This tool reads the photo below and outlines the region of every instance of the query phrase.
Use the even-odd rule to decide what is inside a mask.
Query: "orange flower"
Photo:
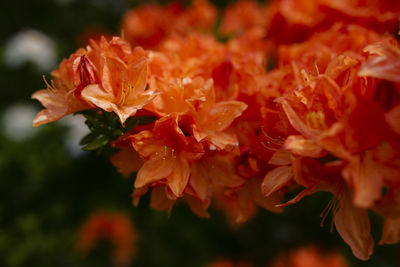
[[[135,251],[136,232],[128,216],[122,213],[96,212],[91,215],[83,222],[79,233],[79,237],[77,245],[78,250],[82,252],[87,253],[95,247],[97,242],[104,238],[109,239],[113,246],[113,256],[112,260],[114,266],[126,266],[130,265]]]
[[[294,179],[299,184],[307,188],[302,191],[294,198],[281,206],[284,206],[296,203],[301,200],[304,196],[310,195],[319,191],[328,191],[334,196],[327,206],[321,214],[322,219],[321,226],[323,225],[324,221],[330,212],[332,212],[332,222],[334,222],[338,232],[344,240],[351,248],[354,255],[363,260],[367,260],[372,253],[374,242],[370,233],[370,224],[368,214],[366,209],[360,208],[355,206],[352,201],[351,192],[343,180],[340,173],[343,166],[341,161],[334,161],[321,165],[318,161],[304,158],[297,158],[293,164]]]
[[[118,38],[114,37],[109,43],[103,38],[98,45],[93,43],[94,49],[98,51],[97,57],[98,68],[101,75],[101,84],[92,84],[84,88],[82,92],[82,97],[87,101],[109,112],[114,111],[119,117],[122,124],[126,119],[134,115],[140,109],[155,97],[156,93],[151,90],[146,90],[147,80],[147,61],[144,50],[138,46],[132,51],[126,42]]]
[[[228,128],[236,118],[240,116],[247,106],[247,105],[239,101],[224,101],[216,102],[215,90],[211,79],[204,81],[202,78],[198,77],[192,80],[191,78],[175,79],[158,79],[151,83],[151,87],[158,88],[162,93],[154,99],[154,101],[146,108],[162,116],[170,115],[179,117],[180,123],[188,133],[193,134],[194,138],[199,142],[203,141],[208,141],[212,149],[226,149],[230,146],[237,146],[238,144],[235,134],[228,131]],[[182,121],[188,121],[184,127]]]
[[[32,98],[39,100],[46,108],[38,114],[34,121],[35,126],[54,121],[68,114],[83,110],[98,107],[103,109],[109,112],[114,111],[119,117],[122,124],[129,117],[133,115],[153,98],[157,94],[151,90],[146,91],[147,75],[147,60],[145,56],[145,52],[139,47],[132,51],[128,43],[117,37],[115,37],[109,42],[103,37],[99,43],[92,41],[86,50],[80,49],[68,59],[62,62],[59,69],[51,73],[55,79],[51,86],[48,84],[48,90],[41,90],[33,94]]]
[[[225,131],[237,117],[239,117],[247,107],[245,103],[238,101],[230,100],[232,101],[226,101],[216,102],[215,92],[214,92],[213,88],[204,88],[206,89],[204,93],[205,100],[200,103],[196,108],[195,104],[191,106],[191,115],[194,121],[193,130],[193,135],[198,142],[205,140],[209,141],[214,146],[219,149],[225,149],[229,146],[238,146],[235,134]],[[214,149],[212,146],[210,149]]]
[[[191,167],[191,174],[188,185],[185,192],[190,198],[187,201],[189,205],[196,214],[207,215],[206,211],[211,202],[211,199],[215,192],[218,188],[231,189],[239,188],[245,183],[244,179],[236,174],[233,161],[236,154],[235,152],[221,154],[215,152],[213,153],[209,152],[201,159],[195,162]]]
[[[400,5],[389,0],[379,1],[381,0],[371,0],[367,1],[359,0],[341,0],[337,1],[319,0],[304,0],[300,1],[288,0],[276,0],[270,4],[267,15],[268,19],[268,37],[272,38],[279,43],[292,43],[306,40],[316,32],[324,31],[339,21],[348,24],[358,24],[361,26],[375,30],[382,33],[387,32],[391,33],[397,31],[398,21],[398,17],[400,10]]]
[[[216,22],[217,16],[217,11],[214,5],[210,4],[207,0],[195,0],[187,9],[182,12],[180,16],[177,16],[172,26],[177,33],[185,34],[196,31],[201,32],[211,32]]]
[[[383,240],[389,240],[386,233],[397,231],[397,224],[390,222],[398,215],[395,206],[398,201],[393,198],[382,194],[382,187],[388,187],[391,193],[399,182],[397,169],[399,162],[396,142],[398,136],[389,124],[390,118],[395,121],[395,116],[391,117],[384,113],[393,108],[394,115],[399,101],[397,90],[388,91],[397,85],[389,82],[395,78],[396,52],[387,52],[395,49],[382,45],[370,45],[377,42],[388,43],[391,39],[382,38],[375,33],[358,26],[336,24],[329,31],[316,34],[307,41],[303,43],[280,47],[278,69],[266,76],[271,79],[270,86],[284,95],[275,99],[294,131],[287,126],[280,128],[279,132],[285,140],[275,139],[273,121],[266,121],[266,135],[269,139],[266,148],[276,151],[269,163],[277,166],[266,174],[262,184],[263,193],[267,196],[274,192],[282,190],[296,183],[306,187],[301,193],[287,204],[295,203],[305,196],[320,191],[332,192],[334,199],[327,210],[333,209],[334,222],[340,235],[351,247],[355,256],[366,260],[372,253],[373,241],[369,233],[370,229],[367,208],[372,208],[384,216],[388,222]],[[380,66],[373,63],[381,60],[390,64]],[[387,66],[388,72],[381,71],[382,66]],[[365,78],[359,76],[371,76],[376,78]],[[379,78],[388,79],[384,83]]]
[[[176,34],[184,34],[195,31],[210,32],[216,20],[217,13],[215,7],[204,0],[196,0],[191,6],[186,9],[181,4],[173,3],[163,7],[159,5],[144,5],[138,8],[129,11],[124,15],[123,22],[123,31],[126,39],[134,46],[139,45],[148,48],[155,49],[167,38]]]
[[[348,264],[342,255],[337,252],[327,251],[322,250],[317,248],[313,246],[305,246],[291,251],[287,253],[288,255],[283,256],[279,257],[271,266],[276,267],[347,267]]]
[[[242,0],[228,6],[225,10],[222,19],[222,23],[220,31],[222,35],[227,35],[231,34],[240,35],[245,33],[255,28],[261,28],[265,27],[266,21],[265,11],[265,7],[258,3],[254,1],[248,0]]]
[[[277,206],[281,199],[279,192],[271,195],[267,197],[263,196],[260,189],[261,185],[261,179],[254,177],[254,178],[247,180],[243,186],[235,189],[223,188],[224,187],[216,188],[214,195],[216,201],[216,205],[224,211],[230,222],[237,224],[241,224],[244,223],[253,217],[257,211],[257,207],[261,207],[267,210],[277,213],[282,212],[282,208]]]
[[[188,182],[190,173],[190,167],[193,162],[201,157],[204,153],[202,145],[198,143],[191,137],[186,137],[182,131],[178,126],[176,118],[165,117],[157,121],[152,131],[143,131],[130,137],[133,146],[144,160],[144,164],[140,169],[137,175],[135,183],[135,188],[141,188],[153,184],[166,184],[169,198],[174,199],[182,196]]]
[[[223,62],[226,57],[227,51],[227,47],[224,45],[217,42],[211,34],[205,34],[191,33],[185,36],[172,36],[164,41],[160,47],[158,52],[162,52],[168,59],[173,68],[170,76],[177,78],[186,77],[193,78],[197,76],[201,76],[205,79],[211,78],[212,71],[215,67]]]
[[[72,54],[68,59],[64,59],[57,70],[53,71],[51,74],[55,79],[51,81],[51,85],[45,80],[48,89],[39,90],[32,95],[32,98],[41,102],[45,109],[39,112],[32,123],[35,127],[44,124],[55,121],[69,114],[83,110],[93,108],[93,106],[86,102],[81,96],[82,89],[89,84],[98,82],[97,72],[93,64],[87,56],[88,52],[80,48],[76,53]]]

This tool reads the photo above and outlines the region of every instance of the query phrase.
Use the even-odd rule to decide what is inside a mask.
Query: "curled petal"
[[[316,186],[312,186],[314,187],[307,188],[303,190],[295,197],[285,203],[277,205],[275,206],[280,207],[285,207],[294,204],[298,202],[304,197],[315,193],[316,192],[320,191],[320,189]]]
[[[268,172],[263,181],[261,186],[262,190],[262,192],[265,196],[269,196],[270,195],[284,186],[293,178],[293,170],[291,166],[280,166]]]
[[[367,210],[356,207],[352,204],[351,198],[348,193],[343,196],[340,203],[340,206],[334,218],[335,225],[338,232],[344,240],[351,248],[354,255],[358,258],[362,260],[368,260],[373,251],[374,242],[370,233],[370,224],[368,215]]]
[[[394,82],[400,82],[400,50],[394,47],[393,47],[380,43],[365,47],[364,51],[377,56],[371,56],[361,67],[358,74],[360,76],[365,76],[378,78],[383,79]]]
[[[382,237],[380,241],[379,242],[380,245],[387,244],[395,244],[399,242],[400,240],[400,218],[394,218],[386,217],[384,221]]]
[[[293,127],[307,138],[311,138],[310,139],[314,138],[318,135],[318,131],[315,130],[308,127],[299,117],[291,106],[286,100],[282,99],[278,99],[278,102],[280,102],[285,113],[289,121]]]
[[[384,57],[374,57],[365,62],[357,75],[362,76],[373,77],[395,82],[400,82],[400,59],[392,59]]]

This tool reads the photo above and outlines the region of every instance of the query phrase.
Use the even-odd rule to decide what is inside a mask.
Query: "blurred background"
[[[133,207],[130,196],[133,188],[134,177],[126,178],[116,172],[107,157],[82,151],[78,142],[88,131],[83,119],[78,116],[69,116],[58,122],[32,129],[32,119],[41,108],[38,102],[30,99],[33,92],[44,87],[42,75],[48,75],[65,58],[79,47],[84,46],[89,37],[100,33],[119,34],[120,22],[125,11],[140,4],[140,1],[116,0],[21,0],[2,2],[0,41],[0,208],[0,266],[204,266],[223,259],[251,266],[268,266],[288,251],[304,246],[314,246],[329,252],[335,251],[343,255],[350,266],[400,266],[400,245],[376,246],[372,258],[366,262],[359,261],[352,256],[350,248],[344,243],[335,230],[330,231],[330,218],[322,228],[319,215],[330,200],[330,195],[322,193],[306,198],[298,204],[286,208],[284,214],[275,214],[262,210],[252,221],[240,226],[230,225],[221,213],[211,208],[211,219],[203,219],[196,216],[184,205],[179,205],[169,214],[152,210],[148,206],[148,199],[144,198],[138,207]],[[371,213],[375,240],[379,239],[382,221]],[[224,1],[211,1],[221,10],[230,2]]]

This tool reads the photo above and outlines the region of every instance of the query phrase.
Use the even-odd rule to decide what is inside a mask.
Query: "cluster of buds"
[[[319,191],[329,191],[333,197],[322,214],[322,223],[331,212],[333,225],[358,258],[365,260],[372,254],[374,241],[370,233],[369,209],[384,217],[383,233],[379,244],[396,244],[400,239],[400,53],[397,40],[400,2],[373,0],[369,1],[281,0],[264,5],[250,1],[240,1],[228,7],[219,16],[215,7],[206,1],[195,1],[189,8],[174,3],[166,6],[148,5],[127,12],[123,19],[122,37],[102,38],[71,55],[52,73],[53,79],[47,88],[32,95],[46,107],[34,120],[35,126],[54,121],[70,113],[83,112],[87,117],[92,134],[85,138],[86,149],[95,149],[106,146],[119,149],[110,159],[123,175],[137,172],[132,201],[137,204],[141,196],[151,192],[151,208],[170,211],[177,201],[185,201],[197,215],[207,217],[211,202],[221,209],[233,223],[242,223],[251,218],[259,207],[275,212],[281,212],[285,206],[296,203],[303,197]],[[299,195],[283,204],[284,194],[297,191]]]

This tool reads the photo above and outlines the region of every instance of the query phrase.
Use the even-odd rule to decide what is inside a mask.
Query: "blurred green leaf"
[[[86,151],[90,151],[98,149],[106,145],[107,145],[110,140],[108,136],[103,135],[92,141],[83,147],[81,148]]]

